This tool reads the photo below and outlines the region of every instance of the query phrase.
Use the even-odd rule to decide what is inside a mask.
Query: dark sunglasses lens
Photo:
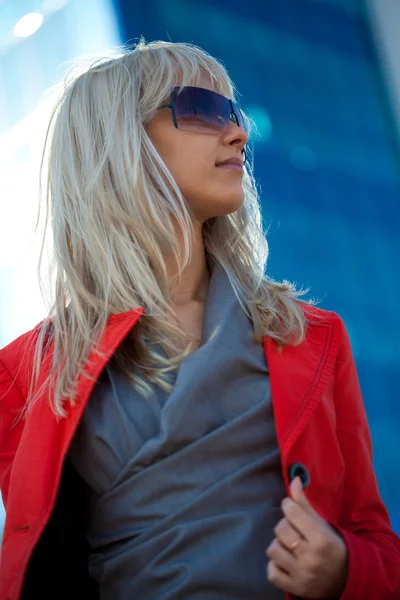
[[[231,111],[230,105],[226,98],[212,91],[196,87],[185,87],[180,93],[178,88],[174,88],[174,99],[175,115],[179,129],[197,132],[219,132],[228,124]]]

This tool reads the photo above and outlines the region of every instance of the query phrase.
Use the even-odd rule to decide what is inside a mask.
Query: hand
[[[308,501],[302,488],[301,478],[297,477],[290,483],[290,491],[292,498],[287,497],[282,501],[281,505],[285,518],[279,521],[274,530],[276,537],[265,552],[270,559],[267,566],[267,579],[279,588],[293,595],[305,598],[339,598],[345,588],[347,576],[347,547],[341,536],[316,512]],[[300,540],[299,544],[291,551],[291,545]]]

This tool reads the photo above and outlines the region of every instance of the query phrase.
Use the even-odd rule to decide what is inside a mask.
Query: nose
[[[224,144],[240,148],[241,151],[248,142],[249,136],[245,130],[234,123],[231,120],[224,130],[222,135]]]

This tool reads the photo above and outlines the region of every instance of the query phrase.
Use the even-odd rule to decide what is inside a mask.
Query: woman
[[[400,540],[391,530],[388,514],[379,495],[371,461],[370,437],[348,335],[340,317],[301,300],[291,284],[274,282],[264,275],[267,250],[251,168],[245,160],[251,125],[234,100],[234,87],[222,64],[194,45],[141,41],[131,52],[94,63],[69,78],[53,114],[48,136],[48,220],[52,224],[55,270],[55,302],[46,320],[1,350],[1,486],[7,513],[0,573],[0,598],[75,598],[130,599],[327,598],[388,600],[400,598]]]

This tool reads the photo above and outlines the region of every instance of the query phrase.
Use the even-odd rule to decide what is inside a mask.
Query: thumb
[[[297,476],[292,481],[290,484],[290,491],[292,499],[310,513],[315,514],[315,512],[312,506],[308,500],[303,490],[301,478]]]

